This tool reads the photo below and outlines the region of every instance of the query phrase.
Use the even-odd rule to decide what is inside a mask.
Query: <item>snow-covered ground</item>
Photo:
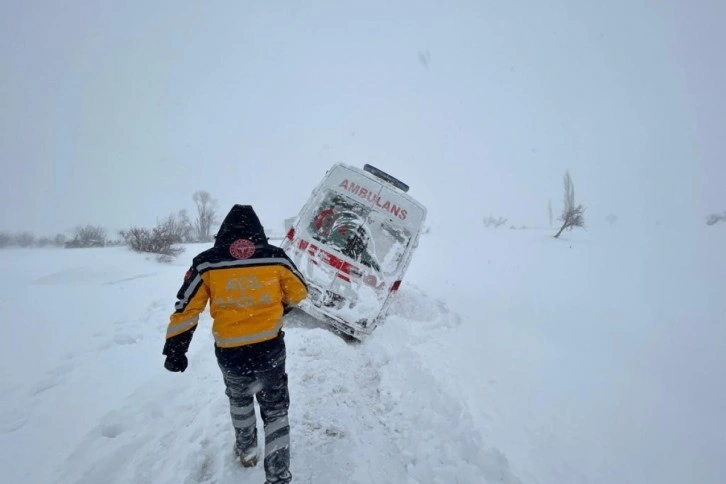
[[[289,314],[286,327],[291,396],[292,468],[295,483],[574,483],[720,483],[726,478],[726,262],[726,225],[673,231],[660,227],[630,231],[615,226],[564,235],[566,240],[553,240],[549,230],[489,230],[473,225],[456,234],[436,227],[422,240],[388,320],[363,345],[348,344],[301,313]],[[262,469],[241,469],[232,459],[232,431],[220,374],[213,355],[207,315],[190,348],[190,367],[183,375],[165,372],[161,352],[168,315],[190,258],[204,246],[190,246],[176,262],[166,265],[120,248],[78,250],[0,250],[0,325],[0,474],[7,483],[218,483],[263,482]]]

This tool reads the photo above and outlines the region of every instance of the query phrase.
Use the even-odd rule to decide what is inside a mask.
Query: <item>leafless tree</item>
[[[564,205],[561,217],[563,224],[559,231],[554,237],[558,238],[565,229],[570,230],[576,227],[584,228],[584,214],[585,208],[581,205],[575,205],[575,195],[574,186],[568,170],[565,175],[564,180]]]
[[[26,248],[32,247],[35,241],[35,235],[30,232],[22,232],[15,235],[15,242],[19,247]]]
[[[183,209],[178,212],[177,217],[179,227],[178,232],[181,239],[181,242],[186,243],[194,241],[194,225],[192,222],[186,209]]]
[[[203,190],[201,190],[194,193],[192,198],[195,203],[197,211],[197,217],[195,221],[195,228],[197,240],[201,242],[208,242],[212,240],[211,233],[212,227],[218,223],[217,212],[217,201],[211,197],[209,193]]]

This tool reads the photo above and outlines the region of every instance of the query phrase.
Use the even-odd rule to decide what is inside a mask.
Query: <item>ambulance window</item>
[[[410,239],[410,233],[404,228],[394,222],[392,218],[333,191],[324,191],[311,219],[308,229],[312,237],[331,248],[373,270],[384,275],[392,275],[396,273]]]
[[[398,271],[404,255],[405,251],[409,244],[411,235],[407,229],[397,223],[391,218],[377,211],[371,211],[369,215],[367,226],[370,233],[370,241],[368,244],[378,265],[377,270],[385,276],[390,276],[395,275]]]
[[[332,191],[325,191],[321,197],[320,201],[312,216],[308,229],[313,238],[351,258],[377,270],[378,266],[368,252],[365,234],[366,219],[370,209],[364,205]]]

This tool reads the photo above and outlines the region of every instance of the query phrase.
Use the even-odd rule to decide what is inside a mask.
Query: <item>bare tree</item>
[[[553,224],[553,216],[552,203],[550,199],[548,202],[548,209],[549,227],[551,228]]]
[[[195,228],[197,240],[201,242],[208,242],[212,240],[211,234],[211,230],[214,225],[218,223],[217,212],[217,201],[211,197],[209,193],[203,190],[201,190],[194,193],[192,198],[195,203],[197,211],[197,218],[195,222]]]
[[[100,247],[104,247],[106,243],[106,231],[103,227],[90,225],[80,226],[75,229],[71,240],[65,243],[65,248],[77,248]]]
[[[561,217],[563,224],[559,231],[554,237],[558,238],[565,229],[570,230],[576,227],[580,227],[584,228],[584,214],[585,208],[581,205],[575,205],[575,195],[574,186],[568,170],[565,175],[564,180],[564,205]]]
[[[186,243],[192,242],[194,239],[194,225],[192,222],[186,209],[183,209],[178,212],[177,216],[178,220],[178,232],[181,239],[181,242]]]

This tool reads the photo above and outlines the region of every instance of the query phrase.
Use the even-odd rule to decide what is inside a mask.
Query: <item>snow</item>
[[[630,231],[618,225],[564,234],[565,240],[554,240],[546,230],[490,230],[472,223],[455,236],[436,225],[423,237],[386,322],[362,344],[349,344],[297,310],[285,320],[291,397],[292,469],[296,483],[645,483],[720,483],[726,472],[726,300],[724,292],[726,230],[718,225],[681,230],[658,227]],[[209,315],[203,317],[189,352],[190,368],[180,375],[164,371],[161,348],[175,293],[192,258],[205,245],[193,245],[171,265],[120,248],[0,250],[0,322],[4,337],[0,342],[0,466],[4,482],[47,483],[213,483],[264,482],[262,467],[243,469],[232,461],[232,431],[221,376],[213,355]]]

